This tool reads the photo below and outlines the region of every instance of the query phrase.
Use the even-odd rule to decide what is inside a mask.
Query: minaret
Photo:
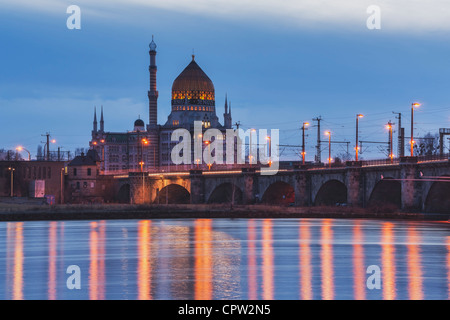
[[[97,122],[96,107],[94,107],[94,115],[93,130],[93,134],[97,134],[98,129],[97,125],[99,124]]]
[[[101,112],[100,127],[100,132],[104,133],[104,121],[103,110],[103,106],[101,106]]]
[[[150,64],[149,68],[150,76],[150,90],[148,91],[149,105],[149,128],[155,128],[157,125],[157,104],[158,94],[156,80],[157,69],[156,62],[156,45],[154,41],[152,35],[152,41],[149,46],[150,50],[149,52],[150,56]]]

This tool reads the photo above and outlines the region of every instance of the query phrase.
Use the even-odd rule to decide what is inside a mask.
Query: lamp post
[[[302,164],[305,165],[305,157],[306,153],[305,146],[305,130],[308,125],[309,127],[309,123],[307,122],[303,122],[302,129]]]
[[[101,146],[101,168],[102,174],[104,174],[105,168],[105,153],[104,149],[105,145],[105,140],[103,139],[100,140]]]
[[[56,140],[55,139],[49,140],[49,135],[47,135],[47,141],[44,146],[44,154],[46,154],[46,160],[49,161],[50,161],[50,153],[49,146],[50,148],[49,144],[51,143],[55,144],[56,142]]]
[[[211,158],[210,147],[211,141],[208,141],[208,140],[204,142],[207,145],[208,149],[208,160],[207,158],[208,162],[207,165],[209,170],[211,170],[211,166],[212,166],[210,159]]]
[[[251,129],[250,132],[250,137],[249,141],[250,139],[249,152],[249,165],[251,166],[253,161],[252,148],[252,138],[253,132],[257,132],[256,131],[255,129]]]
[[[11,167],[9,167],[8,170],[10,171],[11,175],[11,179],[10,194],[11,198],[13,197],[14,193],[14,174],[15,168]]]
[[[270,167],[272,163],[271,158],[271,138],[272,137],[268,136],[267,135],[266,140],[268,140],[269,144],[269,167]]]
[[[63,168],[65,167],[61,168],[61,173],[60,180],[61,178],[60,185],[61,183],[60,196],[60,203],[63,204],[64,202],[64,178],[65,168]]]
[[[326,135],[328,136],[329,152],[328,163],[329,161],[329,168],[331,168],[331,133],[330,131],[326,131],[325,134]]]
[[[141,149],[140,160],[141,160],[139,164],[141,165],[141,172],[143,172],[144,161],[143,158],[143,150],[145,145],[146,147],[149,143],[149,142],[146,138],[142,138],[144,139],[141,139]]]
[[[393,163],[393,159],[394,155],[393,154],[393,125],[390,120],[386,126],[386,127],[389,131],[389,156],[391,164]]]
[[[21,146],[17,147],[16,150],[20,152],[22,151],[26,151],[28,154],[28,161],[31,161],[31,154],[28,150]]]
[[[356,136],[355,153],[355,160],[358,161],[359,157],[359,119],[363,117],[363,115],[361,114],[357,114],[356,117]]]
[[[414,128],[414,108],[416,108],[420,106],[420,103],[412,103],[411,112],[411,136],[410,140],[411,152],[411,157],[413,157],[413,150],[414,144],[415,142],[413,136],[414,138],[414,132],[413,134]]]

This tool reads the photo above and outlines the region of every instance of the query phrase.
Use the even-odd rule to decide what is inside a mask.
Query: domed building
[[[212,81],[198,65],[195,60],[195,56],[192,56],[192,60],[190,63],[173,82],[172,90],[171,113],[165,126],[183,127],[189,130],[194,121],[202,121],[205,127],[216,127],[221,126],[215,113],[215,90]]]
[[[94,126],[90,143],[91,149],[95,149],[101,158],[101,173],[106,174],[112,174],[121,171],[133,171],[137,170],[146,171],[170,168],[171,163],[171,151],[177,142],[171,142],[171,136],[174,130],[181,128],[189,130],[192,137],[194,130],[194,122],[201,121],[203,129],[213,128],[218,129],[225,134],[226,129],[232,129],[231,107],[228,106],[227,98],[225,98],[223,126],[219,121],[216,112],[214,84],[208,76],[197,63],[193,54],[192,60],[173,82],[171,101],[171,112],[165,124],[157,125],[158,101],[159,94],[157,90],[156,76],[157,72],[156,59],[156,45],[153,39],[149,46],[150,64],[149,70],[150,76],[150,88],[148,92],[149,104],[149,123],[146,128],[144,121],[139,118],[134,123],[134,129],[125,133],[104,132],[103,107],[100,124],[100,130],[97,129],[96,110],[94,114]]]

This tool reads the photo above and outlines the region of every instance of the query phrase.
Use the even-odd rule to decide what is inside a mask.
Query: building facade
[[[202,122],[202,131],[211,128],[219,129],[225,136],[225,131],[232,128],[231,106],[225,98],[224,121],[222,125],[216,113],[215,92],[214,84],[197,63],[193,54],[192,60],[174,81],[172,87],[171,112],[165,124],[161,125],[157,124],[158,102],[156,52],[156,45],[153,39],[149,46],[150,64],[149,68],[150,86],[148,93],[149,105],[149,121],[147,127],[142,119],[135,120],[133,131],[121,132],[106,132],[102,107],[101,111],[100,128],[98,127],[96,110],[94,110],[94,120],[90,148],[96,151],[100,157],[100,175],[117,174],[124,172],[156,171],[161,169],[170,168],[173,164],[171,158],[171,152],[177,141],[171,141],[173,131],[180,128],[188,130],[193,137],[194,131],[194,121]],[[192,152],[191,163],[195,163],[194,152]],[[210,141],[205,141],[202,145],[204,149]]]

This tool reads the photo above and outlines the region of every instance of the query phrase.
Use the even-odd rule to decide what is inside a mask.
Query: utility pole
[[[322,117],[320,116],[318,117],[313,119],[313,121],[317,121],[317,136],[316,155],[316,163],[321,163],[321,134],[320,123],[322,119]]]
[[[392,113],[399,115],[396,117],[398,120],[398,156],[399,158],[404,156],[404,128],[402,128],[401,123],[401,113],[394,112]]]
[[[48,131],[46,134],[42,134],[41,136],[45,136],[46,138],[46,142],[44,148],[45,155],[46,161],[49,161],[50,159],[49,142],[50,144],[50,134]]]

